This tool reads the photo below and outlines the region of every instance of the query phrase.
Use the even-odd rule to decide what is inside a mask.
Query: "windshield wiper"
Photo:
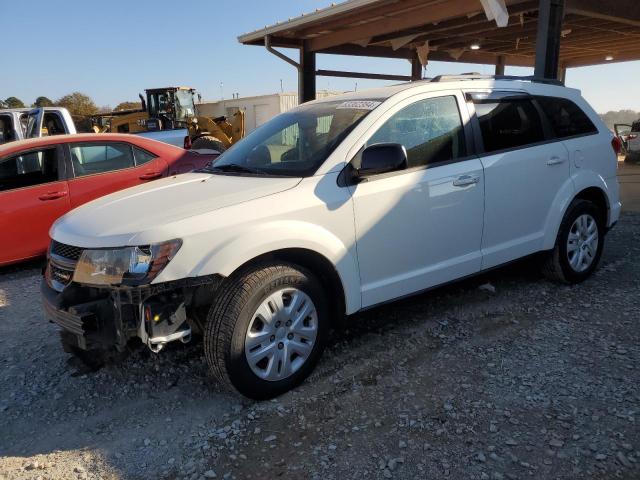
[[[224,165],[215,165],[204,167],[208,171],[234,172],[244,173],[259,174],[266,173],[259,169],[254,168],[237,164],[226,164]]]

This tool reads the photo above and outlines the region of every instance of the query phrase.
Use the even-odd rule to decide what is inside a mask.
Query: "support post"
[[[566,80],[567,68],[563,66],[560,69],[558,80],[564,84],[566,83]]]
[[[413,58],[411,60],[411,81],[415,81],[423,79],[422,78],[422,65],[419,58],[417,54],[414,54]]]
[[[554,79],[558,78],[559,57],[562,22],[564,11],[565,0],[539,0],[539,6],[536,45],[536,58],[534,75],[541,78]]]
[[[298,103],[300,104],[316,99],[316,53],[309,51],[306,47],[306,43],[305,41],[300,51],[299,87],[298,92]]]
[[[501,55],[496,58],[495,71],[495,75],[498,76],[503,76],[505,73],[505,66],[506,62],[505,60],[505,56]]]

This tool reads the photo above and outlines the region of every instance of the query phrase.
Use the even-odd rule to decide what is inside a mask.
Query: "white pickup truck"
[[[0,109],[0,144],[7,143],[13,141],[36,137],[66,134],[73,134],[77,133],[74,122],[70,114],[66,108],[58,107],[35,108],[35,109],[28,108]]]

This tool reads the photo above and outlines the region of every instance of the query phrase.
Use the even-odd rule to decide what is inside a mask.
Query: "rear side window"
[[[13,189],[29,187],[56,181],[59,179],[58,172],[58,168],[57,149],[55,147],[30,152],[5,158],[0,160],[0,191],[13,190]]]
[[[573,102],[567,99],[551,97],[537,97],[537,100],[548,119],[554,133],[557,138],[565,138],[575,136],[586,135],[598,133],[597,129],[593,123],[583,111]]]
[[[541,120],[537,110],[531,101],[527,99],[503,99],[505,100],[484,102],[475,104],[476,115],[479,120],[485,151],[491,152],[522,147],[546,140]]]
[[[136,165],[142,165],[158,157],[157,156],[147,151],[140,148],[134,146],[133,148],[134,152],[135,160]]]
[[[102,144],[97,143],[89,144],[75,145],[71,147],[71,156],[73,167],[75,177],[79,177],[89,175],[119,170],[134,167],[134,162],[131,148],[129,145],[113,143]]]
[[[13,132],[13,124],[12,119],[10,115],[0,115],[0,144],[8,142],[15,140]]]

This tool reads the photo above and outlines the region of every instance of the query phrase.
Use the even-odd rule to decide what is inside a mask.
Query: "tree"
[[[90,117],[98,112],[98,108],[92,99],[88,96],[80,92],[74,92],[60,98],[56,103],[58,106],[66,108],[73,116],[82,117]]]
[[[142,106],[141,102],[129,101],[124,101],[126,102],[122,102],[116,106],[114,110],[116,111],[129,110],[139,110],[143,107]]]
[[[5,103],[7,108],[24,108],[25,106],[23,102],[19,99],[13,96],[8,98],[3,102]]]
[[[600,114],[601,119],[602,119],[609,129],[613,130],[614,124],[618,123],[621,124],[630,124],[639,119],[640,119],[640,112],[636,112],[632,110],[621,110],[619,111],[610,111],[604,114]]]
[[[54,104],[52,100],[45,96],[39,96],[32,105],[32,107],[37,107],[37,108],[54,106]]]

